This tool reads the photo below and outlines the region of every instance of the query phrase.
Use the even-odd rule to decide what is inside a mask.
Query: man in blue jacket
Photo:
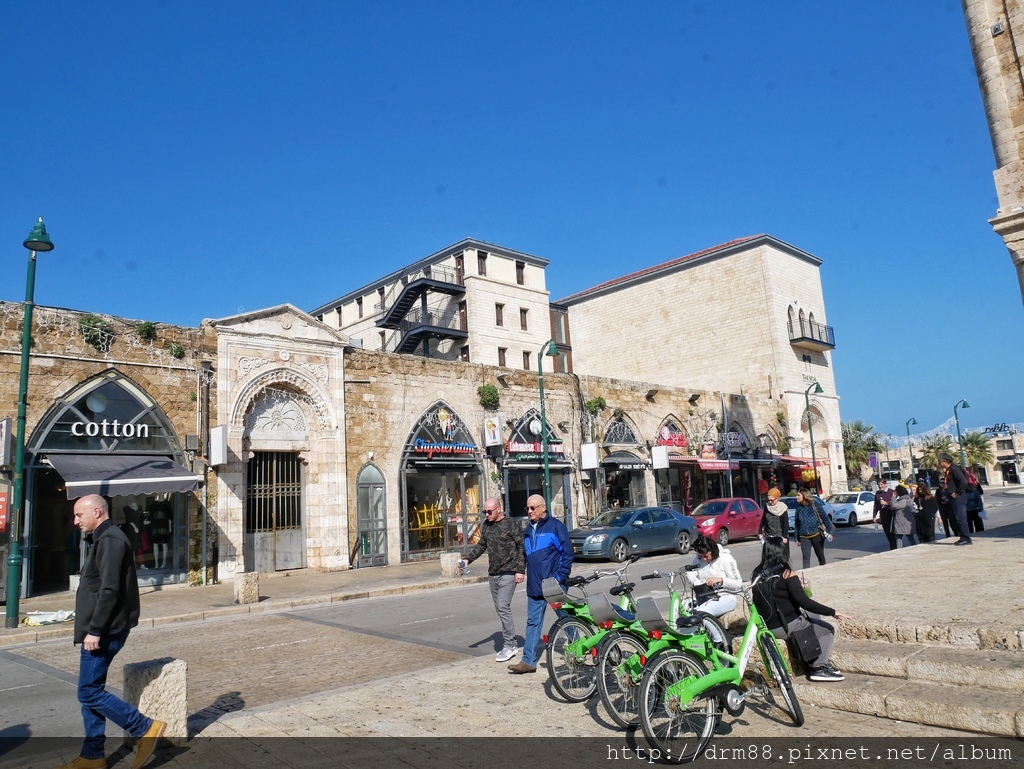
[[[543,496],[533,495],[527,499],[527,510],[530,523],[526,528],[524,538],[527,571],[526,585],[528,612],[524,646],[521,661],[507,667],[513,674],[536,673],[537,655],[547,603],[543,596],[542,583],[546,578],[555,578],[563,587],[570,574],[573,558],[573,552],[567,529],[561,522],[549,516]]]

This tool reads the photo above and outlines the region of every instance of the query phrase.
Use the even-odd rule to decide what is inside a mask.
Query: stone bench
[[[164,721],[168,726],[164,736],[174,738],[188,738],[187,721],[188,716],[187,697],[187,662],[171,658],[162,658],[142,662],[125,664],[123,670],[123,692],[125,701],[135,706],[146,716]]]

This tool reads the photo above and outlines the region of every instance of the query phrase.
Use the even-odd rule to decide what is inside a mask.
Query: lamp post
[[[967,467],[967,463],[966,452],[962,442],[961,432],[958,418],[957,409],[961,404],[965,409],[970,407],[966,400],[962,399],[953,406],[955,424],[956,424],[958,444],[960,448],[961,467],[966,473]]]
[[[15,450],[14,480],[7,566],[5,628],[17,628],[19,623],[19,602],[21,589],[23,560],[20,539],[22,514],[24,506],[24,472],[25,432],[32,316],[34,305],[34,292],[36,257],[37,252],[48,252],[54,249],[41,216],[23,244],[30,252],[28,265],[21,346],[21,356]]]
[[[912,444],[910,436],[910,431],[909,429],[911,425],[918,425],[916,418],[911,418],[906,423],[907,440],[909,460],[909,469],[908,478],[913,476],[913,463]]]
[[[817,471],[811,413],[809,398],[812,389],[816,395],[824,392],[819,382],[816,381],[805,390],[805,398],[809,438],[810,440],[812,464],[812,475],[814,483],[814,492],[818,492],[817,475]]]
[[[542,345],[538,355],[539,389],[540,399],[540,409],[542,444],[542,457],[544,476],[543,493],[546,509],[549,515],[552,515],[550,500],[551,493],[550,488],[550,472],[548,450],[548,434],[545,411],[543,356],[558,357],[559,352],[553,339],[550,339]]]

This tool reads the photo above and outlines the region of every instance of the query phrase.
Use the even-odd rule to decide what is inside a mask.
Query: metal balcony
[[[403,319],[418,300],[424,300],[431,292],[450,295],[459,295],[465,292],[462,273],[437,265],[429,265],[421,269],[405,275],[389,291],[381,304],[375,306],[375,312],[378,316],[377,327],[398,329]]]
[[[806,320],[800,320],[795,323],[790,320],[788,324],[790,342],[792,346],[818,351],[826,351],[834,349],[835,344],[833,327]]]
[[[397,324],[398,328],[385,341],[384,350],[401,353],[413,353],[422,342],[425,356],[428,350],[427,343],[430,339],[466,339],[469,332],[462,327],[462,320],[456,307],[452,306],[445,307],[437,306],[424,311],[418,308],[412,310]]]

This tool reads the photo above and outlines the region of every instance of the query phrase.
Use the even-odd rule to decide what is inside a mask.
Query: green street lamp
[[[918,425],[916,418],[910,418],[906,423],[907,440],[909,459],[909,467],[908,478],[913,476],[913,463],[912,444],[910,436],[910,425]]]
[[[824,392],[819,382],[816,381],[805,390],[805,398],[807,417],[812,459],[812,473],[814,485],[814,492],[818,493],[817,470],[812,423],[812,415],[810,407],[809,396],[812,389],[816,395]]]
[[[32,316],[33,312],[36,257],[37,252],[48,252],[54,249],[41,216],[23,244],[30,252],[28,266],[21,346],[21,356],[15,450],[14,480],[7,566],[5,628],[17,628],[19,623],[19,602],[21,589],[23,561],[20,539],[22,514],[24,507],[24,472],[25,432]]]
[[[556,357],[560,354],[553,339],[550,339],[542,345],[538,355],[539,389],[540,399],[540,412],[542,443],[542,457],[544,476],[543,494],[545,503],[545,507],[549,515],[553,514],[551,507],[550,473],[548,449],[548,433],[545,410],[543,360],[544,356]]]
[[[966,473],[967,467],[967,461],[965,448],[962,442],[961,433],[957,411],[958,406],[962,406],[966,409],[970,407],[966,400],[961,399],[953,408],[957,432],[958,445],[960,446],[961,467]]]

